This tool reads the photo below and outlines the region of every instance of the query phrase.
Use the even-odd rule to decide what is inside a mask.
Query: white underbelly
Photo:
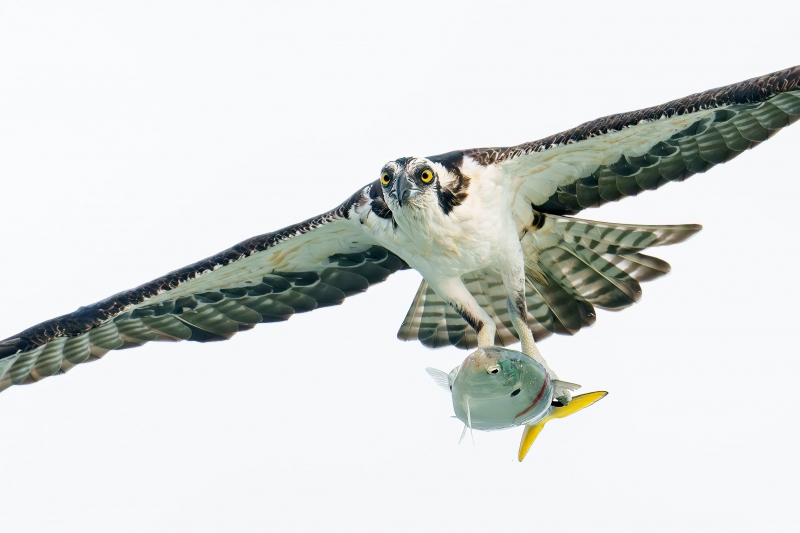
[[[507,270],[509,266],[522,260],[520,244],[515,230],[498,231],[497,227],[489,234],[478,230],[454,232],[456,234],[441,232],[418,235],[413,239],[398,239],[399,250],[396,252],[413,268],[417,270],[425,277],[431,276],[440,277],[459,277],[474,271],[488,269],[499,271]]]
[[[449,213],[443,212],[437,201],[416,209],[403,210],[393,213],[396,224],[392,231],[382,234],[381,238],[390,241],[384,244],[427,278],[431,276],[439,278],[459,277],[477,270],[492,269],[500,272],[521,271],[523,259],[517,228],[512,216],[513,197],[507,195],[507,188],[495,188],[493,176],[483,176],[474,173],[466,201]]]

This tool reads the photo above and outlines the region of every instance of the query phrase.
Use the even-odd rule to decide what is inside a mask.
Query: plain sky
[[[582,213],[585,218],[632,223],[702,223],[706,229],[686,243],[652,252],[674,266],[671,275],[645,285],[643,301],[620,313],[599,312],[596,325],[572,338],[549,338],[539,347],[562,378],[611,394],[592,408],[547,426],[522,465],[515,460],[520,430],[478,434],[461,444],[449,399],[424,372],[426,365],[449,370],[467,355],[453,348],[432,351],[394,337],[420,280],[415,272],[403,272],[340,306],[261,326],[223,343],[152,343],[0,395],[0,528],[4,531],[614,531],[786,531],[797,527],[800,436],[797,331],[797,208],[800,129],[797,125],[726,165],[655,192]],[[25,0],[0,4],[0,339],[195,261],[257,234],[275,230],[330,209],[376,176],[390,158],[531,141],[603,115],[645,107],[800,63],[796,28],[800,2],[432,2],[315,4],[248,2],[44,2]]]

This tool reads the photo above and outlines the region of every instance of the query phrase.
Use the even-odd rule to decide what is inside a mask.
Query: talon
[[[556,389],[554,395],[553,405],[558,407],[562,407],[568,405],[572,399],[572,395],[570,391],[565,389]]]

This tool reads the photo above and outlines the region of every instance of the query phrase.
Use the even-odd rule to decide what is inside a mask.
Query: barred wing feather
[[[483,165],[497,165],[505,177],[515,183],[519,190],[515,210],[523,216],[532,204],[539,211],[554,214],[575,214],[588,207],[594,207],[648,190],[656,189],[672,181],[680,181],[725,162],[766,140],[782,128],[800,119],[800,65],[739,83],[695,94],[654,107],[600,118],[540,140],[506,148],[487,148],[467,150],[463,153]]]
[[[30,383],[55,374],[66,372],[77,364],[98,359],[109,351],[135,347],[151,341],[170,341],[189,340],[202,342],[228,339],[238,332],[252,328],[258,323],[288,320],[293,314],[342,303],[348,296],[361,292],[407,266],[400,258],[372,242],[357,222],[346,218],[347,202],[337,209],[297,225],[250,239],[214,256],[66,315],[44,322],[0,343],[0,391],[14,384]]]

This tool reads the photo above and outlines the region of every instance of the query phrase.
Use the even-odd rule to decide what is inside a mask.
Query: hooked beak
[[[403,173],[397,177],[395,181],[394,192],[397,200],[402,208],[404,202],[408,199],[411,193],[411,188],[412,184],[408,177],[406,173]]]

